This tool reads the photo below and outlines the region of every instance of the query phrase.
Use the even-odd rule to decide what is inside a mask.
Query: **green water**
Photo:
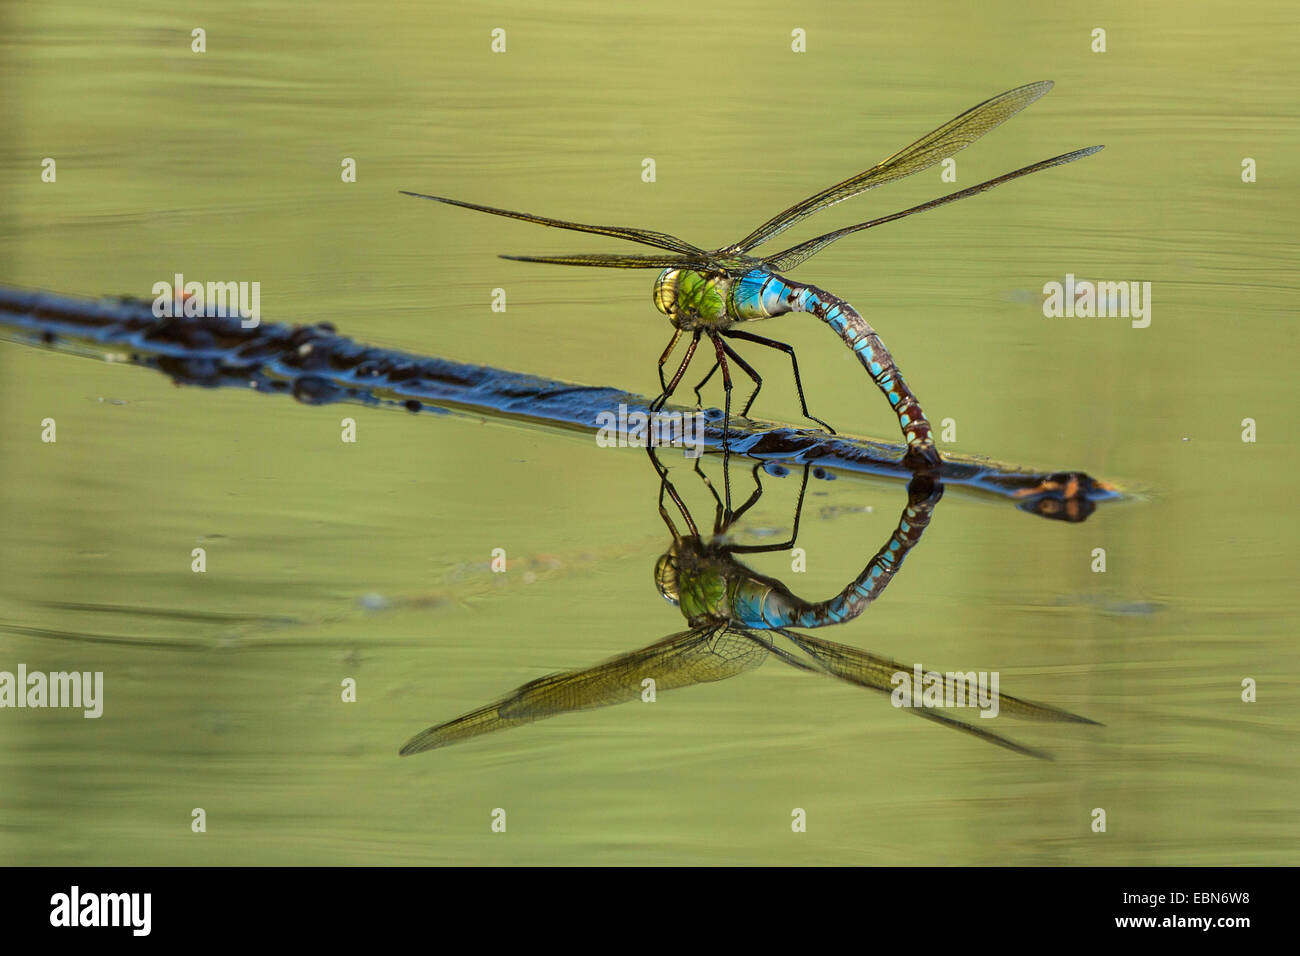
[[[474,863],[924,863],[1223,864],[1295,862],[1297,775],[1295,317],[1299,158],[1294,100],[1295,12],[1286,2],[1103,4],[1073,11],[1004,2],[979,5],[744,4],[314,5],[18,2],[4,9],[0,282],[77,294],[142,293],[169,277],[260,281],[266,321],[329,321],[363,342],[648,393],[670,328],[648,300],[653,273],[564,269],[502,261],[495,254],[638,250],[400,197],[403,187],[583,221],[645,225],[709,247],[736,239],[786,205],[871,164],[974,103],[1017,84],[1051,77],[1056,91],[957,158],[958,187],[1093,142],[1104,152],[960,204],[844,240],[796,273],[851,300],[882,333],[934,423],[952,418],[957,436],[940,447],[1116,480],[1143,493],[1075,525],[1028,516],[1006,503],[953,492],[881,601],[827,638],[934,668],[998,670],[1004,691],[1070,709],[1105,727],[992,722],[1057,759],[1037,762],[911,717],[877,695],[772,663],[743,676],[399,759],[404,740],[534,678],[638,648],[685,626],[655,590],[651,569],[669,539],[656,510],[658,482],[643,453],[522,425],[180,388],[145,370],[0,344],[0,460],[5,534],[0,549],[0,669],[104,671],[104,717],[63,710],[0,710],[0,862],[85,864]],[[849,478],[812,484],[800,535],[807,571],[782,552],[748,562],[812,599],[838,592],[889,536],[906,496],[899,482]],[[894,437],[892,416],[844,347],[811,319],[789,316],[761,329],[797,347],[812,411],[847,432]],[[1041,288],[1066,276],[1152,282],[1152,321],[1043,317]],[[951,191],[935,169],[821,214],[786,244]],[[798,406],[783,356],[746,353],[767,380],[755,414],[797,422]],[[742,532],[755,542],[789,524],[793,484],[773,479]],[[673,476],[699,518],[711,510],[705,487],[675,458]],[[357,420],[358,442],[340,442],[341,418]],[[1092,28],[1107,29],[1107,53],[1090,52]],[[193,28],[207,30],[207,53],[190,52]],[[490,52],[492,28],[506,29],[506,53]],[[1258,182],[1242,183],[1242,158],[1258,162]],[[357,183],[340,181],[343,158],[357,160]],[[807,53],[790,52],[793,29],[807,30]],[[42,158],[57,160],[57,182],[41,182]],[[489,571],[494,548],[506,549],[507,573]],[[507,833],[490,832],[494,808],[507,810]],[[807,811],[807,833],[791,833],[793,808]],[[1257,681],[1258,702],[1241,702],[1242,679]],[[57,421],[57,443],[40,441],[44,418]],[[340,701],[343,679],[356,680],[357,702]]]

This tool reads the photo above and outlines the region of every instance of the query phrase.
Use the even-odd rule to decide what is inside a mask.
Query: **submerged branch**
[[[329,323],[310,325],[265,324],[243,329],[238,317],[157,318],[149,301],[127,298],[94,300],[0,287],[0,337],[86,356],[120,360],[162,371],[177,383],[205,387],[229,386],[290,395],[307,404],[346,402],[401,407],[410,411],[475,412],[594,432],[602,426],[597,416],[617,416],[620,404],[627,409],[617,428],[625,433],[629,416],[649,414],[647,398],[613,388],[577,385],[509,371],[368,346],[339,335]],[[941,478],[946,484],[967,486],[1014,500],[1021,509],[1052,518],[1079,522],[1093,512],[1096,502],[1122,497],[1116,489],[1081,472],[1039,472],[965,455],[945,454]],[[903,445],[737,418],[730,423],[731,453],[907,479],[911,473],[901,465]],[[708,451],[721,451],[723,416],[716,410],[707,412],[701,441]],[[693,413],[696,409],[670,405],[666,412]]]

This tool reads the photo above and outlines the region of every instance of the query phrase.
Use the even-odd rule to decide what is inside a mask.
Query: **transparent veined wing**
[[[402,190],[401,194],[435,201],[500,216],[556,228],[608,236],[651,246],[686,255],[707,256],[706,251],[668,234],[632,227],[588,225],[544,217],[442,197]]]
[[[603,254],[576,254],[572,255],[538,256],[503,255],[499,258],[515,261],[591,267],[620,268],[628,269],[643,268],[708,268],[708,261],[702,257],[694,259],[681,255],[672,256]]]
[[[913,669],[897,662],[871,653],[806,634],[780,629],[779,633],[800,648],[826,673],[853,684],[891,694],[895,688],[894,675],[901,673],[912,675]],[[1021,754],[1043,759],[1051,759],[1049,754],[1013,741],[978,724],[972,724],[956,719],[933,707],[915,706],[906,709],[920,716]],[[1092,720],[1055,707],[1024,700],[999,693],[997,697],[999,712],[1046,721],[1097,724]],[[945,672],[945,693],[951,679]]]
[[[611,659],[593,667],[549,675],[527,683],[500,700],[417,734],[401,747],[402,756],[444,746],[501,729],[518,726],[558,714],[612,705],[641,698],[645,678],[653,679],[657,691],[722,680],[758,666],[767,658],[768,645],[745,631],[721,623],[704,625],[670,636],[650,646]]]
[[[764,259],[764,264],[773,271],[783,272],[794,268],[838,239],[851,234],[982,193],[1002,184],[1035,172],[1072,162],[1098,152],[1104,146],[1098,145],[1075,151],[1035,163],[984,182],[890,215],[845,227],[809,240]]]
[[[1052,81],[1040,81],[1009,90],[968,110],[867,170],[828,188],[782,211],[731,247],[731,251],[746,252],[777,235],[807,216],[873,188],[922,171],[953,155],[1045,95],[1053,86]]]

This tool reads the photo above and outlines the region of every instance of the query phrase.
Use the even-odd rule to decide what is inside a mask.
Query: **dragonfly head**
[[[693,329],[697,322],[712,323],[724,320],[727,316],[731,279],[724,271],[714,273],[671,268],[663,271],[656,281],[653,296],[656,307],[663,313],[674,319],[679,328]],[[686,324],[677,324],[677,319],[685,320]]]

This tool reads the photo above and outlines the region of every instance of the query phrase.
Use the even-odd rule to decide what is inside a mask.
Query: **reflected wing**
[[[644,679],[654,679],[656,691],[727,679],[761,664],[768,654],[768,646],[741,630],[717,623],[674,634],[650,646],[609,660],[588,669],[557,673],[529,682],[499,701],[417,734],[400,749],[402,756],[433,749],[493,731],[517,726],[562,713],[599,707],[640,699]]]
[[[504,255],[499,258],[516,261],[594,267],[619,268],[652,268],[656,269],[671,268],[706,268],[708,261],[705,257],[692,258],[678,255],[659,255],[576,254],[560,256],[522,256]]]
[[[782,629],[778,632],[807,653],[825,672],[856,685],[892,694],[895,687],[893,676],[898,673],[913,674],[913,669],[890,659],[809,635]],[[976,724],[971,724],[953,718],[935,707],[907,707],[917,715],[972,735],[991,743],[1022,754],[1042,759],[1051,759],[1049,754],[1020,744]],[[1037,720],[1091,724],[1096,725],[1095,721],[1058,708],[999,694],[997,698],[999,712]],[[954,684],[945,674],[945,685]]]
[[[1099,145],[1075,151],[1036,163],[973,186],[930,201],[897,213],[842,228],[807,241],[766,258],[764,262],[772,271],[781,272],[791,270],[833,242],[845,236],[981,193],[1014,179],[1045,169],[1065,164],[1098,152],[1104,147]]]
[[[818,211],[857,195],[864,191],[927,169],[964,148],[1047,93],[1053,86],[1052,81],[1041,81],[1010,90],[972,108],[876,165],[779,213],[731,248],[738,252],[746,252],[784,231],[800,220]]]
[[[707,257],[704,250],[668,234],[631,227],[601,226],[581,224],[475,204],[458,200],[401,190],[403,194],[417,198],[422,198],[496,215],[562,229],[603,235],[643,244],[691,256]]]

